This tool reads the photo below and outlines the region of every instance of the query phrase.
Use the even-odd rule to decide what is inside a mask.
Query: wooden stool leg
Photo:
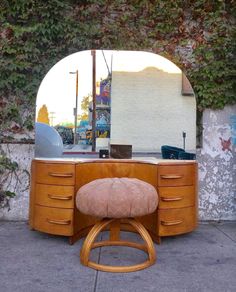
[[[145,228],[141,223],[134,219],[127,219],[127,220],[129,223],[131,225],[136,229],[143,239],[147,246],[147,254],[148,252],[150,262],[153,263],[156,261],[156,254],[154,244],[152,239],[148,232]]]
[[[110,227],[110,241],[116,241],[120,240],[120,219],[113,219],[115,220],[111,222]]]
[[[114,220],[112,219],[103,219],[95,224],[88,234],[83,244],[80,254],[80,260],[82,264],[88,266],[89,260],[89,255],[94,242],[98,234],[109,224]]]
[[[151,237],[148,232],[142,224],[136,220],[132,218],[126,220],[129,224],[133,226],[144,240],[144,244],[140,244],[133,242],[120,240],[117,238],[119,227],[120,222],[116,219],[104,219],[97,223],[96,223],[87,236],[82,247],[80,256],[81,258],[81,263],[94,269],[103,271],[112,272],[131,272],[140,270],[148,267],[154,264],[156,260],[156,255],[154,245]],[[142,263],[130,266],[110,266],[94,263],[96,262],[89,261],[89,255],[92,248],[100,247],[105,246],[114,246],[126,246],[136,248],[145,251],[148,255],[148,260]],[[111,231],[110,240],[97,242],[94,242],[97,236],[108,224],[111,224]]]

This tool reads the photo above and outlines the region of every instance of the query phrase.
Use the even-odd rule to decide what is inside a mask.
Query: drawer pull
[[[183,177],[183,175],[161,175],[161,178],[164,179],[179,179]]]
[[[175,197],[171,198],[161,197],[161,200],[165,202],[168,202],[179,201],[183,199],[182,197]]]
[[[51,224],[64,225],[70,225],[71,224],[71,220],[58,220],[48,219],[47,217],[47,222]]]
[[[72,198],[71,194],[70,196],[61,197],[63,196],[61,196],[48,194],[48,196],[50,199],[61,200],[71,200]]]
[[[66,178],[73,177],[73,173],[49,173],[49,176],[55,177],[59,177]]]
[[[161,221],[161,224],[165,226],[171,226],[180,224],[184,221],[180,220],[175,220],[177,221]]]

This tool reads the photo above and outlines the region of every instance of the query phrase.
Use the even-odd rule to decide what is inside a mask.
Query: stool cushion
[[[106,178],[95,180],[81,187],[78,191],[76,197],[76,204],[78,209],[85,214],[99,217],[118,218],[124,218],[142,216],[154,212],[158,204],[158,195],[156,189],[150,184],[141,180],[133,178]]]

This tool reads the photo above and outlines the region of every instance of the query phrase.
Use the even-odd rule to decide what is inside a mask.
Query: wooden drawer
[[[48,233],[52,234],[68,236],[72,236],[73,234],[73,209],[62,209],[58,208],[46,207],[36,205],[35,207],[34,228],[37,230]]]
[[[195,229],[197,224],[196,209],[195,207],[187,207],[189,208],[173,209],[164,210],[162,209],[158,210],[158,222],[159,230],[158,232],[159,236],[167,236],[180,234],[184,233],[189,232]]]
[[[193,185],[195,181],[195,167],[194,163],[189,165],[163,165],[158,167],[158,186],[176,186]]]
[[[44,184],[36,184],[36,191],[35,189],[36,194],[35,203],[44,206],[52,207],[67,208],[73,208],[74,206],[74,187],[72,186],[47,185]]]
[[[75,166],[72,164],[46,163],[42,163],[38,162],[36,165],[36,174],[37,172],[36,181],[38,183],[46,184],[65,185],[74,185],[75,179]]]
[[[194,206],[195,204],[195,190],[194,186],[186,186],[182,187],[162,187],[158,188],[159,200],[159,209],[180,208]]]

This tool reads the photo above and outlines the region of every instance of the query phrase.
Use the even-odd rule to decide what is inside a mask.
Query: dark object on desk
[[[185,150],[181,148],[176,147],[172,146],[164,145],[161,148],[162,158],[165,159],[179,159],[179,153],[184,152],[185,152]]]
[[[124,159],[128,159],[132,158],[132,145],[125,145],[115,144],[111,144],[110,147],[110,154],[111,158]]]
[[[179,154],[178,159],[183,160],[195,160],[196,158],[196,154],[187,152],[179,152]]]
[[[181,148],[176,147],[172,146],[164,145],[161,148],[162,158],[165,159],[171,159],[188,160],[195,160],[196,158],[196,154],[187,152],[185,152],[185,150]]]
[[[99,158],[109,158],[109,150],[104,149],[100,149],[102,150],[99,150]]]

